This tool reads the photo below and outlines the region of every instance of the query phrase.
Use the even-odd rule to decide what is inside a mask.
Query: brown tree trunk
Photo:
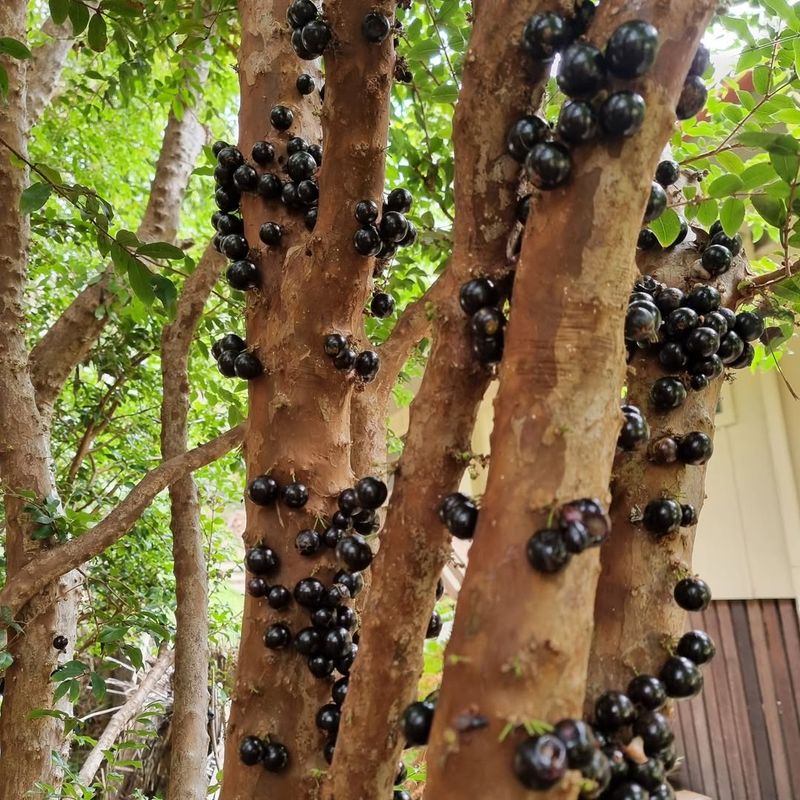
[[[43,543],[32,539],[33,524],[25,509],[27,503],[41,503],[46,497],[56,497],[45,425],[37,410],[24,339],[25,322],[23,309],[29,229],[28,219],[19,213],[19,201],[28,174],[10,159],[10,154],[4,147],[0,153],[0,193],[7,207],[0,221],[0,397],[0,480],[3,485],[5,502],[7,577],[12,578],[43,549]],[[31,602],[20,619],[25,633],[10,636],[7,649],[15,660],[6,672],[4,696],[0,712],[0,799],[11,800],[22,797],[40,781],[58,785],[59,775],[50,755],[63,749],[63,722],[52,717],[29,719],[31,709],[52,707],[53,685],[49,677],[57,662],[58,653],[52,646],[53,634],[64,633],[72,641],[76,620],[74,592],[55,605],[54,597],[73,588],[73,578],[69,577],[49,585]],[[26,153],[26,62],[2,56],[0,62],[9,76],[9,97],[0,106],[0,136],[19,152]],[[0,7],[0,30],[19,41],[26,41],[26,2],[15,0]]]
[[[32,58],[28,66],[26,107],[28,129],[32,128],[39,120],[47,107],[61,88],[61,74],[74,41],[71,31],[71,22],[57,25],[49,18],[42,27],[42,32],[51,38],[32,51]]]
[[[592,707],[597,696],[607,689],[623,690],[636,674],[657,674],[666,657],[669,640],[683,634],[686,614],[672,599],[673,587],[686,571],[690,571],[696,528],[681,528],[678,534],[656,542],[638,522],[631,522],[631,513],[666,492],[700,512],[704,503],[706,466],[687,466],[679,462],[661,467],[649,462],[644,449],[616,455],[612,483],[612,535],[601,551],[601,572],[595,604],[595,624],[586,694],[587,709]],[[713,380],[705,391],[689,393],[683,406],[669,413],[656,413],[649,407],[648,394],[652,382],[664,374],[656,359],[644,353],[635,357],[628,367],[628,401],[641,409],[649,421],[652,441],[667,433],[701,431],[713,438],[715,414],[723,379]],[[662,254],[640,257],[640,269],[669,285],[687,291],[696,280],[696,264],[699,257],[698,241],[690,241]],[[746,276],[746,261],[740,256],[728,272],[711,282],[722,294],[723,305],[734,307],[737,286]],[[696,235],[703,245],[707,237],[701,233]]]
[[[172,716],[173,740],[170,765],[169,796],[183,800],[205,800],[208,787],[206,769],[208,746],[208,663],[209,659],[208,582],[197,489],[191,474],[170,485],[170,509],[173,540],[173,567],[176,584],[176,623],[174,693]],[[161,449],[164,460],[186,453],[188,442],[189,388],[188,367],[191,344],[206,301],[224,266],[224,260],[210,244],[193,273],[186,279],[178,304],[175,320],[165,328],[162,336],[161,357],[163,396],[161,415]]]
[[[321,192],[318,221],[313,235],[306,232],[298,219],[250,197],[243,202],[246,233],[251,245],[258,241],[258,226],[268,219],[283,223],[285,252],[258,252],[262,286],[248,295],[247,341],[262,361],[266,374],[251,384],[246,454],[248,478],[269,471],[284,485],[296,478],[308,486],[310,499],[303,511],[247,505],[246,544],[267,541],[281,556],[281,570],[276,580],[290,588],[300,579],[311,575],[329,581],[335,565],[330,555],[311,562],[297,555],[292,542],[297,531],[313,525],[315,515],[331,515],[339,491],[353,483],[350,462],[350,402],[354,379],[334,369],[322,350],[323,337],[332,331],[358,336],[373,260],[356,255],[351,241],[356,225],[352,215],[354,203],[363,198],[380,199],[383,188],[383,169],[388,123],[388,103],[394,61],[391,38],[382,45],[369,45],[361,34],[362,17],[375,7],[391,15],[394,3],[352,0],[325,5],[334,39],[326,55],[325,105],[322,111],[325,151],[319,179]],[[322,738],[314,723],[315,710],[329,699],[330,682],[312,677],[302,657],[292,652],[265,652],[261,639],[266,624],[284,618],[295,632],[308,624],[308,616],[292,606],[284,615],[269,611],[264,602],[247,596],[231,716],[226,741],[223,800],[244,800],[267,790],[297,799],[314,794],[318,782],[313,769],[323,768]],[[240,144],[244,153],[261,137],[276,142],[281,152],[289,136],[301,135],[311,142],[319,140],[317,97],[298,98],[295,77],[311,65],[299,63],[290,47],[285,0],[241,0],[242,43],[240,54],[241,97]],[[270,735],[290,748],[290,768],[278,775],[242,765],[238,758],[239,739],[247,734]],[[268,129],[269,107],[280,102],[294,111],[294,124],[284,135]]]
[[[329,783],[330,797],[340,800],[390,796],[402,742],[396,723],[414,693],[422,665],[422,645],[435,598],[435,586],[450,551],[449,535],[438,520],[437,509],[442,497],[455,489],[465,466],[460,454],[470,449],[470,438],[478,407],[491,375],[476,362],[467,334],[467,321],[457,302],[460,285],[476,275],[501,276],[509,269],[506,253],[508,239],[513,229],[519,168],[505,153],[508,127],[526,111],[531,100],[531,85],[505,79],[519,56],[517,42],[507,31],[522,28],[532,9],[513,2],[476,4],[476,18],[465,65],[462,89],[454,124],[456,208],[453,257],[432,298],[434,325],[433,346],[421,387],[412,405],[409,431],[398,467],[380,551],[373,566],[374,582],[359,644],[368,655],[352,672],[349,693],[356,701],[346,703]],[[545,1],[535,7],[539,9],[567,8],[563,3]]]
[[[445,671],[429,748],[427,795],[434,800],[479,795],[505,800],[528,797],[529,791],[517,781],[510,767],[519,735],[503,736],[504,728],[534,719],[550,722],[580,715],[584,693],[599,559],[596,549],[581,554],[557,575],[544,575],[531,569],[524,552],[531,533],[547,526],[549,514],[561,504],[583,497],[606,498],[619,425],[618,409],[625,368],[623,336],[624,305],[634,276],[633,252],[655,165],[674,124],[673,110],[699,39],[712,13],[712,1],[681,0],[635,3],[607,0],[600,7],[588,38],[601,44],[620,23],[635,16],[658,24],[661,46],[656,63],[640,85],[648,104],[644,127],[632,138],[608,148],[597,146],[575,151],[571,183],[538,199],[528,221],[515,282],[513,305],[500,374],[487,487],[445,661]],[[541,797],[576,798],[579,782],[567,780]],[[476,730],[464,729],[463,717],[479,717],[486,725]]]

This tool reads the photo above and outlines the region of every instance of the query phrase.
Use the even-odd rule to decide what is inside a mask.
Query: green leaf
[[[5,66],[0,65],[0,97],[5,97],[8,93],[9,86],[9,82],[8,75],[4,67]]]
[[[406,59],[410,61],[414,60],[427,61],[435,54],[439,53],[441,48],[438,42],[432,38],[427,39],[423,39],[419,41],[405,53]]]
[[[776,172],[783,180],[790,184],[795,181],[800,163],[800,155],[794,154],[787,154],[772,152],[770,155],[770,161]]]
[[[739,174],[744,170],[744,163],[740,157],[731,151],[724,151],[726,152],[719,153],[716,158],[719,164],[729,172]]]
[[[760,216],[768,223],[780,229],[785,222],[786,216],[786,208],[783,202],[774,198],[766,196],[753,196],[752,201],[753,205]]]
[[[89,22],[90,13],[87,6],[77,0],[72,0],[69,9],[68,14],[73,30],[73,36],[78,36],[85,30]]]
[[[750,190],[762,187],[776,178],[776,174],[772,165],[768,162],[759,162],[747,167],[740,175],[745,189]]]
[[[107,644],[114,643],[123,639],[129,630],[128,626],[117,626],[113,627],[105,628],[100,635],[100,642]]]
[[[161,303],[170,319],[174,319],[177,309],[177,290],[173,282],[167,278],[157,274],[152,274],[152,284],[155,295]]]
[[[52,680],[59,683],[71,678],[74,678],[83,674],[88,671],[87,665],[77,660],[72,660],[62,665],[56,670],[52,676]]]
[[[67,20],[70,5],[69,0],[49,0],[49,10],[54,23],[60,25]]]
[[[766,95],[769,89],[770,81],[770,71],[768,67],[764,65],[759,65],[754,67],[752,73],[754,89],[761,95]]]
[[[91,689],[96,699],[100,702],[106,697],[107,689],[105,680],[98,672],[92,672],[90,677]]]
[[[458,87],[448,83],[438,86],[431,92],[429,96],[432,101],[440,103],[455,103],[457,100],[459,95],[459,91]]]
[[[106,49],[108,40],[106,23],[101,14],[95,12],[92,16],[88,26],[87,39],[89,46],[96,52],[102,52]]]
[[[726,174],[719,177],[712,182],[708,188],[708,192],[710,196],[719,198],[729,196],[742,188],[743,182],[739,176],[731,174]]]
[[[740,143],[746,146],[763,149],[771,153],[777,153],[792,154],[800,152],[800,144],[793,137],[783,134],[776,134],[759,131],[745,131],[739,135],[738,139]]]
[[[730,197],[724,201],[719,211],[719,218],[724,230],[725,234],[732,237],[738,232],[742,225],[745,215],[745,205],[743,201],[739,199]]]
[[[14,660],[13,656],[8,652],[4,650],[0,650],[0,672],[4,671],[13,664]]]
[[[147,306],[151,306],[155,299],[155,293],[153,287],[152,274],[148,268],[140,261],[136,258],[130,255],[126,265],[129,279],[133,290],[137,297]]]
[[[52,188],[50,184],[44,183],[34,183],[22,192],[20,200],[20,210],[23,215],[27,215],[41,208],[46,203],[52,192]]]
[[[56,689],[54,693],[53,699],[53,703],[57,703],[61,699],[71,690],[71,685],[77,683],[72,680],[64,680]]]
[[[0,37],[0,54],[6,54],[18,59],[29,59],[31,56],[31,51],[24,43],[10,37]]]
[[[62,177],[59,171],[45,164],[36,163],[36,168],[37,170],[49,183],[58,185],[62,184]]]
[[[181,260],[185,257],[184,251],[174,245],[164,242],[155,242],[142,245],[137,248],[136,254],[156,259]]]
[[[116,233],[115,240],[124,247],[133,248],[137,248],[142,244],[134,232],[122,229]]]
[[[681,221],[674,209],[668,208],[662,215],[647,225],[657,238],[662,247],[668,247],[674,243],[681,229]]]
[[[707,228],[717,219],[718,209],[718,204],[716,200],[712,199],[707,199],[699,207],[697,213],[697,219],[700,224]]]

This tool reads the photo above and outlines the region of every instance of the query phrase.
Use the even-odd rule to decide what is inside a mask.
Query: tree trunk
[[[190,474],[169,486],[174,569],[176,584],[176,623],[174,693],[172,717],[173,741],[170,764],[169,796],[181,800],[205,800],[208,788],[206,768],[208,749],[208,663],[209,659],[208,582],[197,487]],[[161,449],[164,460],[186,453],[188,442],[189,388],[188,367],[191,344],[206,301],[222,270],[224,259],[209,245],[194,272],[186,279],[177,307],[176,319],[165,328],[162,336],[161,359],[163,394],[161,417]]]
[[[507,128],[528,109],[531,85],[505,79],[518,56],[518,42],[507,30],[521,29],[533,9],[506,1],[498,4],[476,4],[476,18],[465,65],[462,89],[454,125],[456,207],[453,256],[444,276],[440,279],[432,315],[435,320],[433,346],[420,389],[412,405],[409,429],[403,454],[398,465],[382,545],[374,566],[374,583],[360,641],[368,657],[354,667],[348,693],[355,701],[346,703],[329,783],[330,797],[340,800],[390,796],[402,742],[397,722],[415,691],[422,664],[422,645],[435,598],[435,586],[450,551],[449,536],[438,519],[437,510],[443,496],[456,488],[464,469],[463,452],[468,452],[477,409],[491,375],[477,363],[466,335],[467,321],[457,302],[460,285],[476,275],[501,276],[509,270],[506,252],[508,239],[513,229],[519,166],[506,156]],[[539,2],[537,9],[564,8],[556,2]]]
[[[656,542],[630,515],[635,507],[643,509],[649,501],[666,492],[701,511],[705,497],[706,466],[687,466],[679,462],[661,467],[650,463],[645,449],[616,455],[612,485],[612,535],[601,551],[602,568],[595,604],[595,621],[586,697],[587,709],[592,707],[597,696],[608,688],[622,691],[636,674],[657,674],[667,655],[666,644],[683,634],[686,614],[672,599],[673,588],[684,572],[691,571],[691,558],[696,528],[681,528],[678,534]],[[655,358],[643,351],[628,366],[628,402],[638,406],[646,415],[651,428],[651,441],[667,433],[703,432],[713,438],[715,414],[723,379],[713,380],[705,391],[688,393],[686,402],[674,412],[658,413],[649,408],[648,395],[652,382],[664,374]],[[696,263],[701,254],[697,244],[706,244],[707,235],[697,232],[697,240],[686,242],[667,253],[640,257],[641,270],[674,287],[688,290],[696,280]],[[746,276],[746,261],[740,256],[729,271],[711,282],[720,292],[725,306],[734,307],[737,286]]]
[[[42,27],[42,31],[50,38],[43,44],[32,51],[32,58],[28,66],[26,106],[27,110],[27,125],[30,130],[39,120],[47,107],[59,91],[61,83],[60,79],[63,68],[74,42],[71,32],[71,23],[57,25],[49,18]]]
[[[325,151],[320,177],[320,204],[316,229],[308,235],[300,220],[250,197],[242,200],[246,232],[250,245],[258,241],[258,227],[267,219],[284,224],[285,252],[260,251],[257,258],[263,285],[248,294],[247,340],[265,367],[265,376],[251,383],[246,455],[248,479],[269,471],[284,485],[295,479],[308,486],[310,499],[302,511],[247,505],[246,545],[266,541],[281,557],[281,569],[276,581],[290,587],[309,574],[328,582],[334,571],[334,559],[329,555],[310,561],[297,555],[292,542],[299,529],[313,526],[315,515],[331,515],[339,491],[353,483],[350,461],[350,400],[356,381],[333,367],[321,348],[324,336],[335,331],[358,338],[373,262],[355,253],[353,208],[358,199],[381,199],[388,123],[388,104],[394,61],[391,37],[381,45],[369,45],[361,34],[362,17],[375,7],[391,16],[395,3],[350,0],[326,4],[326,15],[334,37],[326,55],[325,104],[322,111]],[[270,790],[295,799],[314,795],[318,786],[315,769],[324,768],[322,736],[314,723],[315,710],[329,700],[330,681],[315,679],[306,668],[305,659],[292,651],[264,652],[262,634],[267,623],[285,619],[294,632],[308,625],[308,616],[293,606],[284,615],[269,611],[263,600],[246,597],[236,683],[226,742],[223,800],[244,800]],[[290,47],[285,0],[241,0],[242,44],[240,54],[241,97],[240,146],[246,154],[257,139],[276,141],[281,153],[289,136],[301,135],[311,142],[319,140],[317,96],[300,99],[294,84],[298,72],[318,71],[298,62]],[[238,756],[239,739],[248,734],[270,735],[290,748],[290,767],[280,775],[240,764]],[[282,135],[267,128],[270,107],[281,102],[294,111],[294,125]]]
[[[575,151],[571,183],[538,199],[527,224],[514,290],[514,300],[500,374],[487,487],[445,661],[445,671],[428,752],[427,796],[439,800],[478,794],[501,800],[528,797],[528,791],[515,777],[510,767],[519,735],[503,736],[507,725],[580,716],[585,687],[599,559],[596,549],[581,554],[556,576],[536,573],[525,557],[526,540],[535,530],[548,527],[548,516],[563,503],[585,497],[606,498],[619,425],[620,392],[625,370],[623,327],[626,301],[634,275],[633,253],[655,165],[674,124],[674,108],[698,41],[712,13],[712,1],[681,0],[634,3],[608,0],[600,6],[588,38],[601,44],[622,21],[635,17],[652,20],[659,27],[661,46],[656,63],[641,83],[641,92],[649,102],[643,128],[632,138],[608,148],[597,146]],[[541,797],[576,798],[579,782],[569,779]],[[478,718],[486,726],[470,730],[463,719]]]
[[[17,211],[28,173],[10,160],[10,152],[0,148],[0,193],[7,207],[0,221],[0,397],[0,480],[3,484],[6,525],[5,548],[9,581],[44,548],[43,542],[32,539],[33,523],[25,508],[28,503],[41,504],[46,497],[56,498],[45,424],[37,410],[24,339],[25,321],[22,301],[25,290],[29,221]],[[53,605],[54,597],[73,589],[73,577],[69,576],[44,588],[18,619],[25,631],[9,637],[7,649],[15,660],[6,672],[3,703],[0,709],[0,800],[16,800],[35,788],[37,781],[57,785],[60,777],[50,754],[63,750],[63,722],[52,717],[29,719],[31,709],[52,707],[53,685],[49,677],[60,655],[52,646],[53,635],[61,632],[73,641],[76,622],[75,592]],[[19,152],[26,153],[26,63],[13,58],[0,57],[9,79],[9,95],[0,106],[0,136]],[[14,0],[0,7],[0,31],[20,41],[26,41],[26,2]]]

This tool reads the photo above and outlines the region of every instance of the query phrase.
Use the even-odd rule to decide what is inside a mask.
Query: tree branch
[[[50,17],[42,27],[42,32],[49,37],[45,43],[33,50],[32,59],[28,66],[27,75],[27,99],[28,129],[32,128],[40,119],[44,111],[60,90],[61,86],[60,76],[74,41],[69,24],[56,25]]]
[[[173,663],[175,651],[164,648],[151,668],[134,692],[112,717],[84,762],[78,775],[78,783],[88,788],[106,757],[106,753],[131,722],[141,711],[146,704],[151,694]]]
[[[221,457],[240,444],[243,436],[244,425],[239,425],[216,438],[181,455],[166,461],[143,477],[118,506],[96,525],[80,537],[42,553],[36,560],[19,570],[0,591],[0,607],[7,607],[15,616],[29,600],[60,576],[80,566],[112,545],[128,532],[157,495],[174,482]]]
[[[208,579],[203,543],[197,487],[190,474],[170,485],[171,527],[173,538],[173,567],[176,584],[176,624],[174,690],[172,721],[173,744],[170,761],[170,794],[185,800],[206,800],[208,787],[205,765],[208,749],[208,666],[209,662]],[[185,454],[188,439],[189,389],[188,364],[191,345],[205,304],[226,262],[210,243],[194,272],[186,279],[178,302],[175,320],[163,330],[161,344],[161,354],[163,397],[161,412],[161,450],[164,460]]]

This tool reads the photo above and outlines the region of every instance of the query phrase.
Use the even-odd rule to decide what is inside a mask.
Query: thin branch
[[[430,0],[425,0],[426,8],[431,18],[433,26],[440,44],[443,55],[448,67],[455,86],[458,87],[459,85],[458,79],[450,58],[448,50],[440,30],[438,24],[435,14],[431,6]]]
[[[45,552],[17,572],[0,591],[0,607],[8,608],[15,616],[27,602],[61,576],[101,553],[126,535],[158,494],[176,481],[218,459],[239,445],[243,439],[244,428],[242,424],[178,457],[169,459],[143,477],[113,511],[91,529],[79,537]]]

